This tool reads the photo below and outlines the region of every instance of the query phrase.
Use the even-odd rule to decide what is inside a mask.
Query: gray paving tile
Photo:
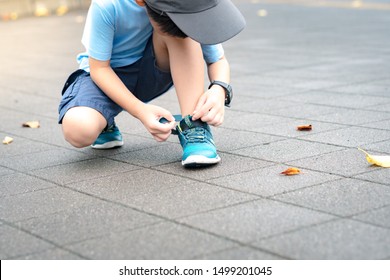
[[[226,119],[223,124],[223,128],[231,128],[235,129],[256,132],[264,132],[263,127],[273,125],[280,123],[284,123],[291,120],[288,117],[272,116],[266,114],[246,113],[247,114],[243,114],[237,115],[233,118]]]
[[[208,182],[222,186],[232,188],[237,190],[254,194],[266,197],[314,185],[338,179],[340,177],[324,173],[302,169],[300,176],[286,176],[279,174],[289,167],[281,164],[272,166],[241,173],[240,174],[232,175],[210,180]]]
[[[148,167],[175,162],[181,162],[182,150],[180,144],[168,143],[163,144],[165,145],[160,145],[151,147],[147,149],[138,150],[119,154],[108,157],[113,159],[123,161],[132,164],[140,166]]]
[[[30,176],[25,174],[17,173],[12,173],[14,174],[5,175],[1,177],[0,184],[0,198],[4,197],[36,191],[36,190],[47,189],[57,187],[56,185],[41,179]]]
[[[261,160],[248,158],[246,157],[228,154],[222,152],[218,152],[221,158],[221,162],[217,165],[205,168],[197,169],[189,169],[183,168],[180,162],[164,165],[155,168],[167,173],[173,174],[177,174],[181,176],[186,178],[190,178],[203,181],[209,179],[225,176],[232,174],[236,174],[258,168],[264,167],[272,164]]]
[[[389,131],[387,131],[376,129],[357,127],[350,127],[337,130],[320,133],[313,135],[304,136],[298,138],[302,139],[330,144],[351,147],[359,147],[363,145],[390,139],[390,135]]]
[[[80,162],[70,163],[52,167],[31,171],[30,173],[41,178],[60,184],[67,184],[91,179],[96,178],[103,177],[116,174],[120,175],[121,173],[137,169],[139,169],[139,167],[129,164],[112,160],[105,158],[100,158],[96,159],[93,159]]]
[[[315,91],[291,95],[289,96],[284,96],[283,99],[290,100],[297,102],[306,103],[326,105],[334,107],[357,108],[362,108],[375,105],[379,105],[385,103],[390,103],[390,97],[383,97],[369,96],[354,94],[343,94],[339,92],[324,91]],[[337,91],[337,87],[331,89],[333,90],[336,89]]]
[[[276,141],[283,140],[284,138],[276,136],[252,132],[235,130],[222,128],[214,128],[213,132],[214,140],[216,144],[218,151],[227,152],[246,147],[263,144],[267,144]],[[246,141],[242,141],[243,138]]]
[[[329,182],[319,185],[276,196],[274,198],[278,200],[291,203],[312,209],[318,210],[337,215],[344,216],[349,216],[382,206],[389,204],[390,198],[390,188],[387,186],[354,179],[344,179],[336,181]]]
[[[0,86],[9,90],[31,95],[43,97],[48,98],[53,100],[53,102],[58,102],[61,93],[61,89],[57,79],[49,79],[45,80],[45,84],[41,82],[41,78],[37,77],[26,77],[28,76],[23,77],[23,81],[21,84],[20,76],[14,75],[9,75],[5,74],[5,79],[0,80]],[[53,92],[53,88],[57,88],[57,92]],[[38,89],[37,84],[40,84]],[[63,80],[65,83],[65,76]],[[61,60],[61,58],[58,59]]]
[[[355,125],[360,125],[390,119],[390,113],[386,112],[380,112],[370,111],[355,109],[343,109],[341,108],[331,114],[328,115],[314,116],[310,118],[314,120],[329,122],[338,124]]]
[[[243,117],[244,117],[248,116],[248,113],[236,110],[232,108],[226,108],[225,110],[224,121],[222,125],[217,128],[226,128],[224,129],[234,128],[237,130],[246,130],[243,126],[244,122],[241,122]],[[254,116],[257,114],[249,114],[250,116]],[[213,132],[215,128],[211,127],[212,132]]]
[[[57,249],[53,249],[40,252],[26,255],[22,256],[18,256],[17,260],[61,260],[59,261],[66,260],[81,260],[85,259],[78,255],[68,251],[62,249],[56,248]]]
[[[42,143],[51,144],[57,146],[71,147],[64,139],[62,135],[61,126],[57,124],[57,115],[53,115],[52,117],[45,117],[41,115],[32,113],[15,111],[16,110],[11,108],[9,109],[0,107],[0,113],[2,116],[2,124],[0,124],[0,131],[11,133],[14,139],[13,144],[8,146],[10,147],[15,144],[27,151],[37,148],[37,151],[42,150]],[[34,129],[22,127],[22,124],[28,121],[40,121],[40,128]],[[33,142],[26,142],[27,139],[31,140]],[[56,105],[52,107],[58,106]]]
[[[257,83],[262,86],[269,86],[274,87],[278,86],[286,88],[287,87],[291,88],[293,84],[299,84],[304,83],[306,79],[302,78],[292,77],[262,76],[260,80],[257,75],[256,77],[258,80],[257,79]],[[260,62],[257,64],[252,61],[253,68],[254,67],[258,67],[259,64],[264,62],[265,61]],[[256,72],[256,69],[247,69],[249,70],[253,70],[248,73],[254,73],[255,70]],[[240,82],[245,82],[245,78],[240,78]],[[297,88],[297,90],[302,90],[302,88]],[[252,79],[255,77],[247,77]],[[257,60],[259,59],[257,55]],[[303,88],[306,89],[308,88]]]
[[[14,173],[14,171],[8,168],[0,166],[0,176],[8,175],[9,174]]]
[[[12,143],[8,145],[4,145],[0,146],[0,157],[9,157],[19,155],[24,155],[26,154],[40,152],[52,149],[55,147],[46,144],[22,138],[12,135],[7,135],[14,139]]]
[[[131,201],[137,196],[146,194],[159,193],[164,190],[175,187],[180,186],[190,185],[194,183],[194,181],[162,172],[148,169],[141,169],[122,173],[121,176],[113,175],[102,178],[92,179],[85,181],[69,184],[68,186],[73,189],[109,200],[124,203]]]
[[[105,157],[107,158],[115,155],[129,153],[127,152],[132,152],[145,149],[149,149],[157,146],[166,145],[166,143],[162,143],[158,142],[153,139],[146,138],[142,136],[132,134],[128,134],[121,131],[124,143],[125,144],[121,147],[105,150],[94,149],[90,147],[87,147],[79,149],[75,149],[76,151],[84,153],[92,156],[101,157]],[[118,128],[122,131],[121,127]]]
[[[371,165],[366,161],[364,154],[356,149],[346,149],[342,150],[333,152],[316,156],[317,157],[308,158],[300,160],[292,161],[287,162],[286,164],[293,166],[319,171],[327,173],[345,176],[351,176],[359,174],[365,172],[373,170]]]
[[[225,240],[187,227],[168,222],[145,228],[119,233],[114,233],[110,235],[67,246],[70,250],[78,252],[91,259],[185,259],[193,259],[195,256],[209,253],[230,247],[234,244]]]
[[[258,239],[282,233],[286,231],[297,229],[301,227],[326,221],[334,218],[333,216],[324,214],[307,209],[269,200],[262,199],[257,201],[245,203],[185,218],[178,220],[181,222],[197,228],[236,240],[241,242],[248,243],[252,242]]]
[[[234,83],[234,91],[240,93],[240,99],[242,95],[243,96],[253,98],[253,97],[268,98],[276,98],[294,93],[300,91],[300,90],[288,88],[288,87],[273,86],[261,85],[258,80],[253,77],[248,77],[245,82],[238,82]]]
[[[382,259],[388,257],[390,252],[390,230],[350,220],[342,220],[333,221],[300,230],[275,237],[259,241],[254,244],[259,247],[276,253],[283,254],[290,258],[297,259],[310,259],[323,260],[327,259],[336,260],[347,259],[345,260]]]
[[[57,187],[59,188],[50,188],[22,194],[0,198],[0,218],[6,221],[19,221],[41,216],[67,209],[78,207],[96,202],[96,199],[77,192]]]
[[[372,182],[380,183],[381,184],[390,186],[390,169],[388,168],[384,168],[373,166],[373,171],[369,172],[368,172],[354,176],[354,178],[365,180]]]
[[[327,115],[334,113],[337,109],[333,107],[329,106],[327,106],[308,104],[299,103],[294,106],[291,106],[287,108],[278,109],[276,110],[272,110],[271,114],[294,118],[308,118],[316,116]]]
[[[343,86],[341,87],[333,88],[332,91],[344,92],[346,93],[359,94],[371,96],[378,96],[389,97],[390,95],[390,87],[389,85],[385,85],[370,83],[366,83],[364,84],[355,84]]]
[[[195,214],[239,203],[255,199],[258,197],[239,192],[203,183],[198,183],[166,189],[156,193],[140,195],[128,200],[127,203],[133,207],[140,209],[148,213],[153,213],[171,219]]]
[[[22,228],[45,239],[61,245],[73,243],[107,235],[111,233],[125,231],[132,229],[140,228],[149,225],[160,222],[160,219],[140,212],[132,209],[101,201],[96,201],[92,204],[66,209],[61,209],[60,211],[44,214],[17,223],[18,227]]]
[[[256,158],[269,161],[278,162],[284,162],[304,158],[311,157],[325,153],[335,151],[341,148],[333,146],[319,143],[315,143],[307,141],[292,139],[271,143],[268,145],[262,145],[236,150],[233,152],[236,154]]]
[[[365,222],[383,227],[389,228],[390,230],[390,206],[386,206],[381,208],[377,209],[358,215],[351,217],[354,219],[359,220]]]
[[[384,104],[372,106],[365,108],[368,110],[377,111],[390,112],[390,103],[386,103],[388,104]]]
[[[0,258],[4,260],[5,259],[9,259],[16,258],[20,256],[33,253],[37,253],[45,250],[54,248],[54,245],[47,242],[34,236],[6,225],[0,225]]]
[[[0,104],[0,106],[5,108],[12,109],[19,111],[22,111],[26,113],[49,117],[57,115],[57,107],[58,101],[56,102],[55,100],[41,96],[34,95],[34,98],[28,98],[31,93],[26,93],[15,91],[9,91],[9,94],[2,95],[2,101]]]
[[[385,130],[390,130],[390,120],[384,120],[386,121],[382,121],[366,124],[363,126],[373,128]]]
[[[57,147],[59,146],[69,148],[73,147],[64,139],[61,126],[57,124],[57,120],[55,119],[45,118],[41,118],[36,119],[40,121],[40,128],[36,129],[25,128],[21,127],[17,129],[12,130],[15,135],[20,137],[24,137],[29,139],[37,143],[41,142],[52,145]],[[27,120],[31,120],[31,117],[27,119]]]
[[[235,104],[234,109],[237,110],[248,112],[259,113],[265,114],[272,113],[276,110],[280,110],[284,108],[292,107],[300,105],[299,104],[299,103],[292,101],[286,101],[278,99],[276,99],[254,98],[253,95],[251,98],[247,98],[245,102],[240,102],[239,104]]]
[[[318,79],[305,79],[304,81],[298,82],[293,84],[293,87],[310,90],[324,90],[338,86],[346,85],[346,81],[342,80],[328,79],[320,78]]]
[[[349,58],[343,57],[338,57],[334,54],[327,57],[322,57],[320,61],[313,55],[306,55],[302,56],[307,59],[313,58],[314,60],[317,59],[317,63],[306,64],[302,67],[289,68],[285,69],[280,69],[279,71],[272,73],[266,73],[269,75],[276,76],[274,75],[291,77],[304,78],[307,80],[314,79],[317,81],[320,79],[326,79],[327,81],[331,80],[345,83],[346,85],[350,85],[355,83],[365,81],[369,78],[376,79],[378,75],[370,73],[364,73],[356,71],[356,69],[351,69],[350,62]],[[344,87],[346,86],[338,85],[330,88],[331,92],[333,88]],[[354,75],[351,75],[351,72],[354,72]],[[311,89],[309,92],[313,92]]]
[[[376,80],[371,83],[374,85],[380,85],[389,87],[390,85],[390,79],[386,78],[382,79]]]
[[[390,153],[390,140],[386,140],[388,141],[384,141],[370,144],[364,145],[361,147],[370,153],[374,154],[378,154],[389,155]]]
[[[30,171],[63,164],[91,159],[94,156],[89,156],[79,152],[67,149],[62,148],[58,148],[36,153],[30,153],[32,154],[14,156],[12,157],[0,158],[0,165],[15,169],[21,171]]]
[[[265,123],[261,126],[256,127],[257,132],[262,133],[275,135],[285,137],[294,137],[315,134],[321,132],[334,130],[346,127],[345,125],[341,125],[315,121],[311,120],[298,118],[299,119],[287,119],[286,121],[275,123]],[[298,131],[296,126],[306,125],[310,124],[312,125],[312,131]]]
[[[0,113],[2,116],[2,121],[0,125],[0,131],[7,132],[11,132],[23,135],[23,133],[35,133],[41,129],[34,129],[22,128],[22,124],[27,121],[37,120],[41,122],[48,119],[47,117],[43,117],[37,114],[28,113],[14,109],[9,103],[7,108],[2,106],[1,107],[2,103],[4,106],[5,102],[1,99],[0,104]],[[42,128],[46,126],[41,126]],[[53,122],[53,119],[50,120]]]
[[[200,256],[196,259],[211,260],[279,260],[283,259],[282,257],[248,247],[242,246],[228,249],[213,253]]]

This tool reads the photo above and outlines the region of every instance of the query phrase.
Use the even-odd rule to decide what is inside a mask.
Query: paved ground
[[[15,141],[9,145],[0,145],[0,259],[390,259],[390,169],[371,167],[356,147],[362,147],[375,154],[390,154],[390,11],[390,1],[362,1],[367,5],[359,9],[352,8],[349,1],[333,1],[327,6],[307,5],[306,1],[237,1],[237,5],[247,17],[248,27],[242,34],[225,45],[227,55],[231,63],[235,95],[233,107],[228,110],[225,124],[214,132],[223,162],[214,168],[199,170],[184,170],[180,163],[180,146],[174,136],[165,144],[157,144],[139,123],[124,113],[117,120],[124,135],[125,147],[112,151],[76,150],[63,140],[60,127],[56,122],[60,90],[67,75],[76,67],[75,56],[82,48],[80,41],[86,11],[73,12],[62,17],[32,18],[0,23],[0,139],[10,135]],[[173,91],[155,103],[178,112]],[[278,174],[289,166],[301,167],[302,175],[288,177]],[[39,129],[22,128],[21,123],[37,119],[42,123]],[[312,132],[296,132],[296,125],[313,124]]]

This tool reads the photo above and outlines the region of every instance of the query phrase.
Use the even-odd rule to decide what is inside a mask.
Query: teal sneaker
[[[122,136],[118,128],[114,122],[114,124],[104,129],[102,132],[91,146],[92,148],[97,149],[109,149],[113,148],[120,147],[123,145],[123,141]]]
[[[177,126],[176,129],[180,142],[183,148],[182,163],[183,167],[199,167],[211,165],[218,163],[222,159],[218,156],[209,125],[205,123],[200,120],[192,121],[191,116],[185,116],[180,122]]]

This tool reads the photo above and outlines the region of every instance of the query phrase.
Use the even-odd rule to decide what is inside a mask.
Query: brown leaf
[[[308,125],[302,125],[297,127],[297,130],[300,131],[311,131],[312,129],[312,125],[310,124]]]
[[[297,175],[301,173],[300,169],[293,167],[291,167],[289,168],[279,174],[287,175],[285,176]]]
[[[29,121],[22,124],[23,127],[35,128],[39,128],[40,126],[40,125],[39,121]]]
[[[13,138],[12,138],[8,136],[6,136],[2,142],[2,143],[7,145],[13,142]]]

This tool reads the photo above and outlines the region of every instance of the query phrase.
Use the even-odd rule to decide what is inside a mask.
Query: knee
[[[65,140],[71,144],[73,146],[77,148],[81,148],[89,146],[95,141],[101,131],[101,129],[98,133],[98,130],[94,129],[88,123],[78,122],[79,123],[68,124],[70,123],[64,124],[63,122],[63,131]]]
[[[77,117],[73,114],[65,115],[65,116],[62,122],[62,128],[65,140],[73,146],[77,148],[81,148],[89,146],[94,143],[94,142],[104,128],[106,124],[95,120],[94,118],[83,118]]]

